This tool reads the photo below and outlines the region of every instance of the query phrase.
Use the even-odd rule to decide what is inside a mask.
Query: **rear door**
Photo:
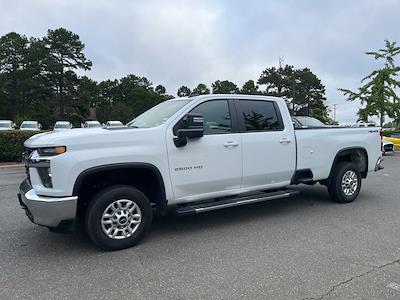
[[[242,187],[245,188],[278,187],[284,186],[289,184],[294,173],[296,161],[296,147],[295,143],[293,125],[288,122],[284,122],[278,103],[272,100],[270,101],[255,99],[241,99],[236,102],[239,121],[241,124],[242,150],[243,162],[243,172]],[[290,116],[283,115],[285,118]]]

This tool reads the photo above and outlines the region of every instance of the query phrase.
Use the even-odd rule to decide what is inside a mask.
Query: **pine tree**
[[[384,66],[381,68],[373,71],[361,80],[362,86],[358,88],[358,92],[354,92],[348,89],[338,89],[346,95],[348,101],[352,101],[359,100],[364,107],[358,110],[359,121],[367,121],[369,116],[379,116],[380,122],[380,126],[383,127],[386,115],[394,119],[399,123],[400,113],[400,109],[399,98],[396,93],[396,89],[400,87],[400,81],[397,80],[399,74],[400,68],[395,65],[395,56],[400,54],[400,47],[396,47],[396,42],[391,42],[385,39],[385,48],[379,50],[375,52],[366,52],[365,54],[373,56],[377,60],[385,60]]]

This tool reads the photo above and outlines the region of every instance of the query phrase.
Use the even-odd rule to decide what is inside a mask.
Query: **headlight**
[[[65,146],[58,146],[56,147],[52,147],[38,148],[38,151],[39,155],[44,156],[52,156],[61,154],[66,152],[66,150],[67,150]]]

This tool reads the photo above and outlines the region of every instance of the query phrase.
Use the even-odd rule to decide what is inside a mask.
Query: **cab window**
[[[199,105],[190,112],[195,113],[199,113],[203,115],[204,121],[204,135],[232,133],[231,118],[229,108],[227,100],[211,100],[203,103]]]
[[[283,125],[280,116],[277,111],[274,102],[270,101],[248,100],[239,100],[239,115],[242,120],[244,124],[243,131],[247,132],[260,131],[272,131],[283,130]]]

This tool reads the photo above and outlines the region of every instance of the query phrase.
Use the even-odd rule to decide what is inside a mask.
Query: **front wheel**
[[[329,182],[328,189],[331,198],[337,202],[342,203],[348,203],[354,201],[357,197],[360,191],[362,178],[360,172],[356,166],[352,163],[348,162],[341,162],[336,165],[331,178]]]
[[[151,226],[152,218],[152,208],[146,196],[139,190],[130,186],[122,185],[116,185],[105,189],[96,194],[89,204],[86,212],[85,221],[85,228],[88,235],[95,245],[105,250],[118,250],[131,247],[138,243],[145,235]]]

